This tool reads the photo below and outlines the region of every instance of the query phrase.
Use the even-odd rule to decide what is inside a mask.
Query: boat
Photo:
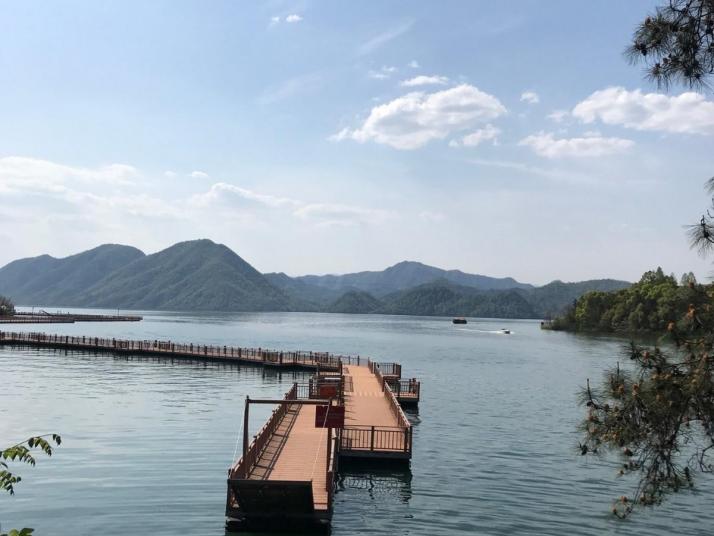
[[[502,327],[501,332],[504,334],[511,334],[511,331],[509,329],[503,328]]]
[[[452,321],[453,324],[467,324],[467,320],[465,318],[461,317],[456,317],[458,318],[453,318]]]

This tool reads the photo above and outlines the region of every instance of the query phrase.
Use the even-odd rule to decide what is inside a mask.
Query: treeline
[[[711,312],[714,295],[714,286],[698,284],[692,273],[684,274],[679,282],[674,275],[665,275],[660,267],[656,270],[646,272],[638,282],[627,288],[612,292],[591,291],[584,294],[569,307],[564,314],[545,326],[551,329],[558,330],[593,332],[662,332],[668,329],[674,329],[679,321],[688,315]]]

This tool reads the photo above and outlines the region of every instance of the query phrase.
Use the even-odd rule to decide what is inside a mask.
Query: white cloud
[[[177,177],[177,173],[173,171],[169,170],[168,170],[164,172],[164,175],[166,178],[173,179]]]
[[[412,19],[401,23],[398,25],[369,39],[360,46],[357,51],[358,55],[365,55],[373,52],[387,43],[407,32],[410,30],[414,22]]]
[[[293,199],[258,193],[248,189],[243,188],[227,183],[220,182],[212,185],[207,192],[193,196],[190,201],[192,205],[200,207],[206,207],[215,204],[222,204],[230,206],[249,203],[271,208],[294,207],[302,204],[298,201]]]
[[[272,26],[277,24],[280,23],[280,19],[281,20],[280,16],[272,16],[270,20],[270,25]]]
[[[284,214],[294,218],[321,226],[343,226],[380,224],[392,216],[392,212],[376,209],[372,209],[349,205],[326,203],[307,203],[296,199],[261,193],[231,184],[225,183],[215,183],[207,192],[190,197],[188,204],[195,209],[204,210],[226,209],[226,214],[241,215],[245,216],[260,210],[272,209],[277,214]]]
[[[493,119],[506,113],[506,109],[497,98],[468,84],[463,84],[452,88],[432,93],[413,92],[373,108],[367,118],[361,126],[353,130],[345,129],[330,138],[335,141],[351,139],[361,143],[372,141],[399,149],[408,150],[416,149],[435,139],[442,139],[454,133],[462,131]]]
[[[408,66],[411,68],[416,69],[420,68],[420,65],[417,60],[413,60],[409,62]]]
[[[529,136],[520,141],[518,145],[530,147],[537,155],[549,158],[566,158],[595,157],[625,152],[635,144],[632,140],[612,137],[608,138],[598,136],[556,139],[552,133],[541,132],[534,135]]]
[[[525,102],[529,104],[536,104],[540,102],[539,96],[536,92],[530,91],[526,91],[521,94],[520,101]]]
[[[448,77],[435,75],[433,76],[427,76],[421,75],[401,82],[400,85],[404,87],[412,87],[428,85],[446,85],[449,81]]]
[[[198,171],[198,170],[190,173],[190,177],[197,179],[208,179],[210,175],[202,171]]]
[[[566,110],[555,110],[546,116],[548,119],[557,123],[561,123],[569,116],[569,112]]]
[[[356,225],[379,224],[392,217],[392,213],[387,211],[376,209],[369,209],[360,207],[337,204],[314,203],[305,205],[294,211],[294,215],[303,220],[311,220],[322,226],[351,226]]]
[[[393,66],[383,66],[378,70],[371,70],[367,73],[369,77],[375,79],[388,79],[393,73],[397,71],[397,68]]]
[[[449,146],[454,147],[475,147],[485,141],[493,140],[494,145],[497,144],[497,139],[501,132],[501,130],[488,123],[483,129],[482,128],[464,136],[459,140],[452,140],[449,142]]]
[[[32,188],[42,191],[59,191],[73,183],[92,184],[98,183],[117,186],[126,185],[131,185],[138,174],[135,167],[123,164],[112,164],[95,168],[78,167],[59,164],[46,160],[24,157],[11,156],[0,158],[0,190],[18,188],[25,189]]]
[[[296,23],[302,21],[303,19],[304,18],[297,14],[289,14],[284,20],[288,23]]]
[[[619,125],[637,130],[658,131],[676,133],[714,134],[714,102],[706,100],[704,96],[695,92],[686,92],[674,97],[657,93],[644,93],[640,90],[629,91],[622,87],[611,87],[595,92],[574,107],[572,115],[586,123],[590,123],[599,120],[606,124]]]

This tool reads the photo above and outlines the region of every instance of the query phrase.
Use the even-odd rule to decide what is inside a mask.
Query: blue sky
[[[675,88],[664,94],[643,80],[641,68],[628,65],[622,54],[635,25],[656,3],[632,0],[627,2],[264,2],[3,2],[0,6],[0,239],[0,265],[19,257],[48,253],[60,257],[108,242],[131,244],[151,253],[182,240],[206,237],[226,244],[262,271],[284,271],[292,275],[380,269],[404,259],[535,283],[605,277],[637,279],[643,271],[660,265],[667,271],[709,274],[709,262],[689,250],[682,225],[695,222],[708,203],[702,183],[714,173],[714,96]]]

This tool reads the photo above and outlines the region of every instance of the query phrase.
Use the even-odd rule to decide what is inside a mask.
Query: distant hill
[[[295,279],[312,285],[336,291],[346,292],[352,290],[360,290],[380,297],[391,293],[440,280],[445,280],[459,285],[472,287],[484,290],[519,288],[532,288],[531,285],[521,283],[511,278],[494,278],[486,276],[466,273],[456,270],[446,270],[411,261],[403,261],[382,271],[367,271],[342,275],[311,275],[296,277]]]
[[[578,297],[591,290],[605,291],[626,288],[630,283],[613,280],[597,280],[574,283],[553,282],[540,288],[495,290],[484,291],[461,285],[456,285],[448,281],[441,280],[392,294],[383,299],[384,304],[374,312],[392,314],[483,317],[498,318],[547,318],[561,313]]]
[[[144,257],[144,253],[134,247],[111,244],[106,244],[81,253],[60,259],[45,255],[13,261],[0,269],[0,294],[11,296],[16,303],[30,305],[40,304],[69,305],[77,304],[77,297],[111,273],[135,261]]]
[[[327,308],[327,312],[342,313],[355,313],[359,314],[372,313],[380,308],[381,302],[370,294],[362,291],[349,291],[344,294]]]
[[[610,291],[628,287],[630,283],[613,280],[597,280],[574,283],[553,282],[541,287],[534,287],[509,278],[496,278],[437,268],[406,260],[384,270],[343,275],[290,277],[283,273],[262,274],[226,246],[207,240],[196,240],[176,244],[162,251],[148,255],[133,247],[109,244],[62,259],[44,256],[14,261],[0,269],[0,294],[7,295],[19,305],[74,306],[130,309],[240,311],[308,311],[515,318],[548,318],[559,314],[587,291]]]
[[[342,296],[345,292],[338,290],[332,289],[308,283],[298,278],[292,278],[281,272],[279,273],[269,273],[263,274],[268,282],[288,295],[292,298],[294,302],[302,304],[304,310],[321,310]]]
[[[164,250],[137,260],[108,275],[80,296],[79,301],[84,305],[141,309],[240,311],[277,311],[288,310],[291,306],[291,301],[287,295],[269,283],[266,278],[226,246],[214,243],[208,239],[179,243]]]
[[[528,300],[533,306],[539,317],[546,318],[554,317],[560,314],[579,297],[589,291],[612,292],[627,288],[632,284],[628,282],[610,279],[600,279],[571,283],[567,283],[557,280],[543,286],[531,289],[527,292]]]

